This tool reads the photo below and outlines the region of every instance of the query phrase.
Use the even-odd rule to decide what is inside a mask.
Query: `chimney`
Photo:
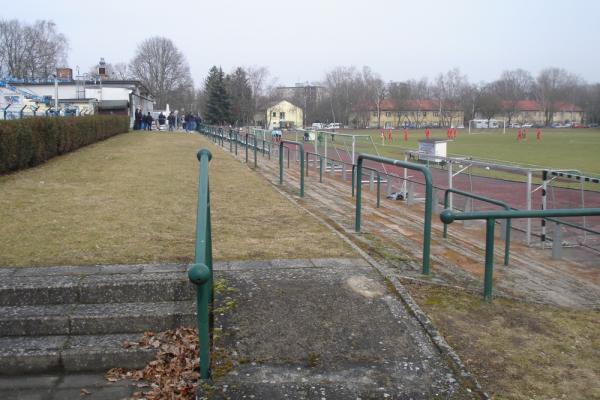
[[[108,77],[107,73],[106,64],[104,58],[101,58],[99,63],[98,70],[98,74],[101,79],[107,79]]]

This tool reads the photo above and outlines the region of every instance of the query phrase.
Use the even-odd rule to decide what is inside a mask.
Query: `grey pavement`
[[[234,290],[226,294],[237,304],[233,310],[217,316],[217,326],[223,330],[215,345],[227,355],[219,362],[234,367],[225,374],[215,371],[213,391],[200,391],[200,398],[233,399],[255,398],[260,399],[405,399],[456,399],[475,398],[454,371],[419,323],[376,270],[360,258],[270,262],[270,267],[254,263],[231,263],[217,274]]]
[[[477,398],[448,355],[437,347],[391,284],[369,262],[359,258],[266,260],[220,262],[214,265],[215,277],[223,280],[229,289],[216,295],[218,337],[215,342],[218,365],[228,368],[215,368],[211,391],[199,393],[199,398],[224,399],[442,399],[462,399]],[[141,349],[121,349],[122,340],[135,341],[144,330],[161,330],[189,324],[193,321],[194,291],[186,276],[186,265],[155,265],[30,268],[1,269],[0,300],[0,399],[124,399],[140,389],[127,382],[110,383],[103,380],[103,372],[110,367],[140,368],[152,358],[152,351]],[[226,303],[236,305],[227,311]]]

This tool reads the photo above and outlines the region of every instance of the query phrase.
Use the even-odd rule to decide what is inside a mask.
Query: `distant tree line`
[[[477,114],[489,118],[502,113],[509,123],[517,113],[518,102],[522,100],[536,100],[543,110],[546,125],[552,120],[556,104],[562,102],[574,104],[584,110],[587,122],[600,122],[600,84],[586,82],[575,74],[560,68],[545,68],[535,76],[522,69],[506,70],[493,82],[473,83],[457,68],[441,73],[432,80],[425,78],[386,82],[368,67],[340,66],[333,68],[320,80],[306,85],[309,90],[280,90],[267,68],[262,66],[236,67],[226,74],[221,67],[212,67],[201,87],[196,89],[185,56],[169,38],[152,37],[141,42],[130,62],[107,63],[109,79],[133,79],[141,81],[156,99],[156,107],[163,110],[168,103],[172,109],[201,114],[206,121],[237,125],[253,124],[255,113],[264,111],[269,104],[277,100],[288,100],[304,109],[305,124],[316,122],[339,122],[345,125],[356,123],[350,119],[371,112],[379,112],[383,100],[392,99],[400,106],[414,100],[430,100],[439,105],[439,115],[442,125],[451,115],[451,111],[462,109],[466,123]],[[0,20],[0,77],[7,76],[22,79],[46,79],[54,73],[56,67],[65,66],[68,47],[67,38],[59,32],[53,22],[44,20],[29,24],[14,20]],[[98,68],[92,67],[90,71],[93,76]]]

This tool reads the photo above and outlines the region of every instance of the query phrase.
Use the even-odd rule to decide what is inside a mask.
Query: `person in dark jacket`
[[[175,123],[176,119],[174,113],[172,112],[171,111],[168,117],[167,116],[168,123],[168,127],[169,131],[174,131],[175,127]]]
[[[166,122],[166,118],[164,114],[161,111],[158,117],[158,122],[159,127],[159,131],[163,125],[164,126]]]
[[[150,112],[149,111],[145,117],[146,129],[146,130],[151,131],[152,129],[152,124],[154,120]]]
[[[142,113],[141,110],[138,108],[136,108],[134,116],[134,125],[133,129],[136,130],[142,129],[141,128]]]

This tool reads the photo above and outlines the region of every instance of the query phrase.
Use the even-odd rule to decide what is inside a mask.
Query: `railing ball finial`
[[[209,162],[212,158],[212,154],[208,149],[204,148],[200,150],[199,150],[197,154],[197,157],[199,161],[201,160],[201,156],[205,154],[208,155]]]
[[[441,221],[446,224],[449,224],[455,221],[453,210],[448,209],[441,211],[440,217]]]
[[[202,264],[192,264],[188,269],[188,277],[193,284],[200,285],[206,283],[210,278],[211,274],[210,270],[206,265]]]

